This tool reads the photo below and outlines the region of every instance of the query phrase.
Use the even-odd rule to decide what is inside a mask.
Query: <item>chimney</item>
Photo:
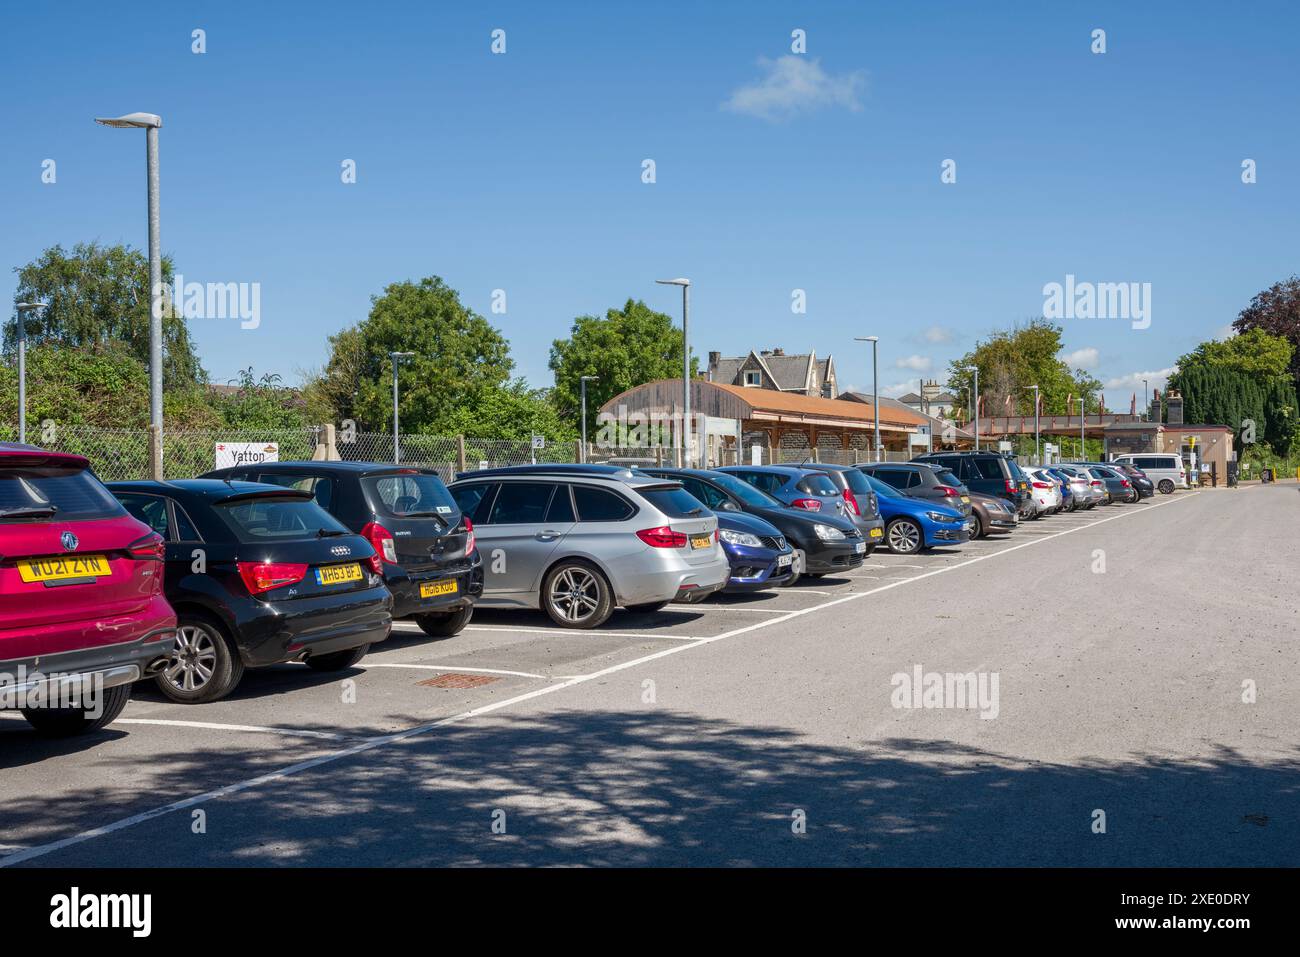
[[[773,355],[772,350],[763,349],[765,350],[761,350],[760,355],[766,357]]]
[[[1173,425],[1183,425],[1183,400],[1178,390],[1167,390],[1165,398],[1167,409],[1168,424]]]
[[[708,354],[708,362],[710,367],[715,367],[719,364],[721,356],[720,351],[710,351]]]
[[[1159,390],[1153,390],[1153,397],[1151,403],[1149,414],[1149,421],[1159,425],[1162,421],[1162,402]]]
[[[780,347],[774,347],[771,351],[772,356],[785,356],[784,349]]]

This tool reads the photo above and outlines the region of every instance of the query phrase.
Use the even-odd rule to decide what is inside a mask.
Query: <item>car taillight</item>
[[[1034,488],[1044,489],[1048,489],[1053,488],[1051,484],[1039,481],[1032,482]]]
[[[468,557],[476,549],[476,537],[472,522],[466,515],[463,519],[466,535],[465,553]]]
[[[397,557],[394,538],[391,532],[377,522],[370,522],[362,530],[362,535],[368,539],[377,553],[385,561],[392,564],[397,564]]]
[[[636,531],[637,537],[650,546],[660,548],[684,548],[687,543],[687,537],[685,533],[675,531],[666,525],[653,528]]]
[[[941,485],[936,488],[943,496],[957,496],[958,492],[956,489],[951,487]]]
[[[713,539],[716,544],[720,542],[720,529],[715,528],[713,535]]]
[[[366,560],[372,573],[378,575],[382,575],[382,562],[378,553],[372,551],[372,555],[367,558]]]
[[[249,591],[254,595],[301,581],[306,575],[309,565],[304,563],[284,563],[264,562],[260,563],[240,562],[236,564],[240,575]]]
[[[142,561],[162,561],[165,553],[165,543],[162,537],[155,532],[150,533],[134,541],[127,546],[127,553],[132,559]]]
[[[1011,480],[1005,480],[1005,485],[1006,491],[1010,494],[1014,494],[1017,490],[1015,482]]]
[[[1103,483],[1099,480],[1092,480],[1090,484],[1095,487],[1100,487]]]
[[[843,490],[843,496],[854,514],[861,515],[861,511],[855,496],[851,489],[847,488]]]
[[[808,510],[819,511],[821,508],[821,503],[819,499],[805,498],[800,498],[794,500],[791,504],[795,507],[802,508]]]
[[[1123,487],[1129,487],[1130,483],[1127,479],[1122,479],[1121,482]]]

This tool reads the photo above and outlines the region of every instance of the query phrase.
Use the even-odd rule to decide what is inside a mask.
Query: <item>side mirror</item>
[[[733,502],[729,500],[725,500],[718,506],[722,510],[736,512],[740,511],[740,508]]]

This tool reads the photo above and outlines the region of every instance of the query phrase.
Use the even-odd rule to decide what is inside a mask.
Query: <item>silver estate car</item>
[[[717,518],[677,482],[633,474],[629,469],[594,465],[533,465],[464,472],[448,487],[464,515],[471,518],[484,564],[484,591],[477,607],[541,608],[561,627],[595,628],[607,620],[617,605],[636,611],[654,611],[674,600],[698,601],[727,585],[730,564],[719,542]]]

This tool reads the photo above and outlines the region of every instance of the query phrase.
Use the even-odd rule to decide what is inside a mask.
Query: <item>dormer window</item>
[[[754,370],[748,370],[744,372],[743,385],[747,387],[757,387],[761,386],[761,372]]]

